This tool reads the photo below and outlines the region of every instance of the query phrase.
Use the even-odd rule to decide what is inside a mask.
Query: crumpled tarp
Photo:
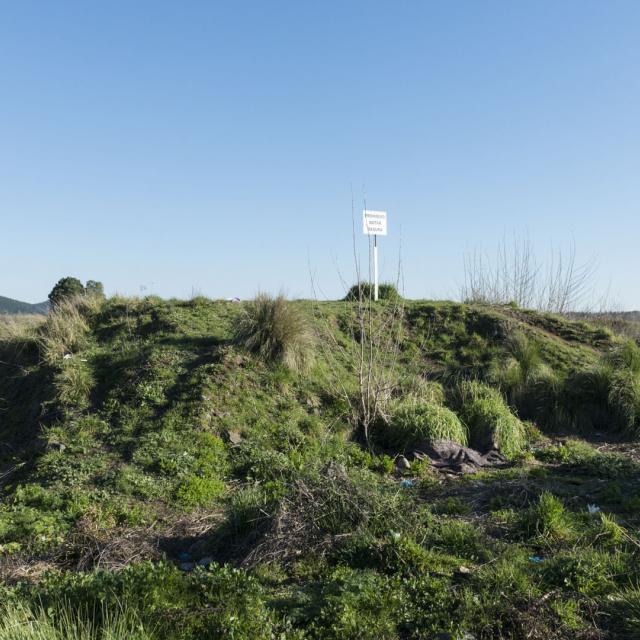
[[[448,440],[437,440],[419,446],[408,453],[406,457],[420,460],[429,458],[433,467],[458,474],[464,474],[473,473],[482,468],[493,467],[501,467],[508,464],[507,460],[495,448],[483,453]]]

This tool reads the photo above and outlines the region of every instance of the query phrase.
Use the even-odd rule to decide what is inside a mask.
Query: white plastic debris
[[[589,514],[596,514],[600,512],[600,507],[599,507],[595,504],[588,504],[587,507]]]
[[[63,356],[63,360],[67,360],[72,358],[72,354],[68,353]]]

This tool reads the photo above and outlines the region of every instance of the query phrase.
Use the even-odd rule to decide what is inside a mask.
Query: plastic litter
[[[589,514],[596,514],[600,512],[600,507],[599,507],[595,504],[588,504],[587,507]]]
[[[527,559],[529,559],[529,561],[536,563],[540,563],[544,561],[544,558],[543,558],[539,556],[531,556]]]
[[[414,487],[414,483],[413,480],[409,479],[403,479],[400,484],[403,488],[410,488]]]

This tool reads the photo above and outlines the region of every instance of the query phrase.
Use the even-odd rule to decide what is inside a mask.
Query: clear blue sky
[[[338,270],[351,280],[351,184],[359,204],[365,189],[369,208],[389,210],[390,236],[381,242],[383,278],[394,275],[400,236],[407,294],[413,297],[455,297],[462,280],[462,254],[476,246],[489,251],[505,233],[526,231],[541,249],[574,241],[582,258],[599,255],[599,278],[624,308],[640,308],[640,3],[615,1],[354,2],[349,1],[163,2],[157,1],[60,2],[0,1],[0,294],[36,302],[45,298],[55,280],[64,275],[103,280],[108,292],[138,293],[142,284],[159,295],[188,297],[193,287],[210,297],[250,296],[260,289],[309,296],[309,264],[328,296],[341,293]],[[358,234],[359,247],[366,254],[366,244]]]

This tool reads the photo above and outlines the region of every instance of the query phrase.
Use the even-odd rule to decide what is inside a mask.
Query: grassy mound
[[[380,425],[377,430],[377,438],[381,442],[397,451],[403,451],[413,449],[424,443],[428,443],[437,440],[450,440],[462,445],[466,445],[468,440],[466,428],[455,413],[446,407],[435,404],[429,404],[406,402],[396,406],[388,425]]]
[[[459,410],[459,415],[469,430],[469,441],[472,447],[482,450],[487,450],[495,446],[508,458],[512,458],[522,452],[526,444],[526,430],[524,425],[512,412],[498,390],[476,381],[462,381],[455,390],[455,403]]]
[[[238,304],[199,298],[189,301],[113,298],[97,305],[60,308],[39,325],[9,326],[0,333],[0,607],[6,605],[11,637],[65,637],[65,629],[92,637],[130,637],[193,640],[197,638],[390,639],[472,635],[485,638],[589,639],[611,632],[612,615],[628,616],[632,628],[637,603],[640,476],[635,447],[605,452],[577,441],[536,445],[536,464],[517,460],[526,440],[520,416],[551,432],[576,430],[600,412],[602,423],[630,429],[638,423],[636,404],[638,370],[635,346],[585,324],[508,307],[403,300],[398,349],[390,356],[361,362],[362,334],[354,330],[357,302],[317,302],[264,299]],[[362,381],[382,382],[383,413],[391,424],[377,425],[376,438],[394,437],[396,451],[422,440],[446,438],[475,445],[489,439],[515,460],[509,468],[480,472],[471,483],[416,464],[400,478],[392,457],[361,445],[351,409],[361,399]],[[380,304],[375,317],[384,328],[393,305]],[[314,358],[308,358],[309,334],[327,338],[310,345]]]

